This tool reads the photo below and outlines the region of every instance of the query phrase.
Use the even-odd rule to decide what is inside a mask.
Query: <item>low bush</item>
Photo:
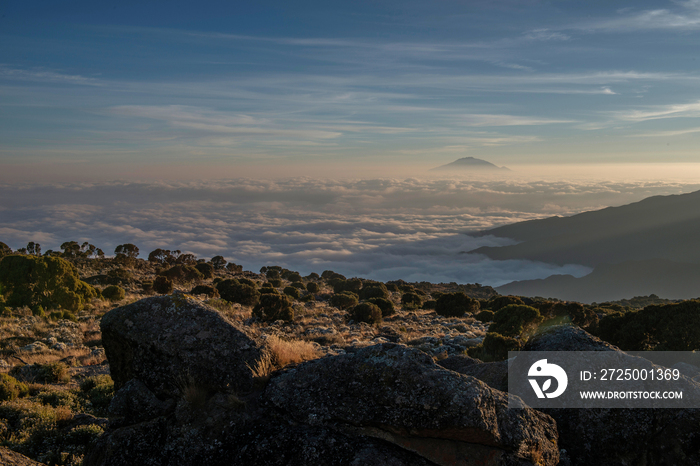
[[[544,320],[537,309],[523,305],[511,304],[502,308],[494,314],[493,322],[489,328],[489,332],[493,332],[510,337],[523,336],[530,333]]]
[[[212,264],[208,263],[199,263],[195,265],[195,267],[200,273],[204,279],[210,279],[214,277],[214,274],[215,268]]]
[[[28,394],[28,386],[8,374],[0,373],[0,402],[5,401],[10,401]]]
[[[291,297],[295,299],[299,299],[300,297],[299,289],[295,287],[291,286],[288,286],[284,288],[283,293],[286,295]]]
[[[386,317],[395,314],[395,308],[393,302],[388,299],[377,297],[375,298],[371,298],[367,301],[373,304],[380,308],[382,315],[382,317]]]
[[[303,284],[305,283],[299,282],[294,282],[289,286],[296,288],[300,290],[306,290],[306,285]]]
[[[260,297],[260,294],[255,287],[236,279],[227,279],[220,282],[216,286],[217,290],[221,298],[231,302],[247,305],[255,305],[258,301]]]
[[[411,292],[407,292],[402,295],[401,300],[402,305],[406,308],[411,309],[419,308],[422,303],[422,299],[418,294]]]
[[[263,321],[272,321],[281,320],[289,322],[293,320],[294,314],[291,300],[289,296],[276,294],[264,294],[260,296],[260,302],[252,309],[252,314]]]
[[[349,292],[334,293],[329,300],[330,305],[342,310],[347,309],[358,304],[359,300],[356,294]]]
[[[524,302],[519,297],[511,296],[497,296],[490,299],[487,304],[487,308],[495,312],[506,306],[513,304],[524,305]]]
[[[497,333],[488,332],[481,344],[468,350],[468,355],[480,359],[485,362],[496,361],[501,361],[507,359],[508,355],[508,351],[519,351],[522,343],[514,338],[501,335]]]
[[[379,282],[364,282],[363,286],[359,292],[359,298],[362,300],[368,300],[372,298],[388,298],[390,294],[386,287],[383,283]]]
[[[220,296],[217,289],[211,286],[207,285],[196,285],[190,292],[190,294],[195,295],[205,295],[210,298],[216,298]]]
[[[164,276],[157,276],[153,282],[152,288],[154,292],[164,295],[172,293],[173,289],[173,281]]]
[[[119,286],[115,285],[108,286],[101,292],[103,297],[108,300],[114,302],[123,300],[125,297],[125,290]]]
[[[349,317],[356,322],[364,322],[370,324],[379,324],[382,320],[382,311],[378,306],[369,302],[365,302],[354,306],[349,312]]]
[[[447,317],[460,317],[468,313],[476,313],[479,309],[479,304],[478,300],[472,298],[461,292],[457,292],[455,293],[446,293],[440,296],[436,301],[435,312],[439,315]]]
[[[317,283],[313,282],[309,282],[306,286],[306,290],[311,293],[317,293],[320,289],[319,285]]]
[[[493,311],[485,310],[484,310],[480,312],[475,316],[476,319],[482,322],[492,322],[495,314]]]

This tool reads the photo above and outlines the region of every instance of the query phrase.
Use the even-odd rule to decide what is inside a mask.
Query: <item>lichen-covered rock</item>
[[[130,379],[139,379],[160,399],[177,397],[185,384],[192,380],[212,390],[248,390],[252,384],[252,375],[248,365],[253,366],[261,356],[261,348],[240,328],[228,321],[213,309],[183,295],[173,295],[147,298],[126,306],[109,311],[101,320],[102,340],[110,366],[111,375],[117,390],[124,386]]]
[[[545,329],[541,332],[529,339],[522,350],[525,351],[620,351],[619,348],[604,341],[590,334],[576,325],[568,324],[564,325],[553,326]]]
[[[438,362],[438,364],[448,369],[477,378],[491,387],[501,391],[508,391],[508,361],[486,362],[482,362],[464,355],[455,355],[447,358]]]
[[[559,435],[559,446],[566,450],[572,466],[600,465],[700,465],[700,409],[603,409],[592,409],[540,409],[556,419]],[[579,328],[571,325],[553,327],[529,342],[524,348],[531,351],[619,351],[621,357],[626,357],[625,353]],[[699,389],[697,385],[689,379],[683,379],[686,391]]]
[[[143,382],[137,379],[132,379],[124,385],[121,389],[117,391],[109,406],[110,413],[117,418],[112,420],[112,424],[117,425],[124,425],[133,424],[149,420],[163,415],[174,408],[175,402],[171,399],[164,401],[159,400],[148,388]]]
[[[0,446],[0,464],[4,466],[44,466],[44,463],[40,463],[33,460],[19,453],[13,451],[5,447]]]
[[[363,435],[375,436],[419,453],[437,464],[467,465],[474,464],[558,464],[558,455],[556,426],[550,417],[531,409],[508,409],[507,394],[491,388],[474,378],[441,368],[428,356],[419,350],[394,343],[386,343],[365,348],[353,353],[306,362],[272,379],[264,394],[269,403],[289,414],[297,421],[320,426],[332,424]],[[457,452],[458,458],[443,456],[448,451]]]

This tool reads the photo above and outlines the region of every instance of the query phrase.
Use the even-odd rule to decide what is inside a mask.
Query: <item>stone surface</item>
[[[275,407],[289,414],[296,421],[316,425],[338,424],[355,428],[366,428],[362,432],[414,450],[437,464],[449,464],[430,453],[439,442],[450,441],[486,447],[482,449],[473,448],[472,457],[459,464],[509,464],[516,461],[525,464],[557,464],[558,456],[556,426],[548,416],[532,409],[508,410],[506,393],[492,389],[474,378],[441,368],[429,356],[417,349],[388,343],[364,348],[353,353],[307,362],[272,379],[263,396]],[[404,439],[414,440],[409,448]],[[418,440],[435,439],[432,443]]]
[[[576,466],[601,465],[700,465],[700,409],[649,409],[619,408],[615,409],[541,409],[557,421],[560,448],[565,449],[571,464]],[[524,347],[529,350],[601,351],[619,351],[622,358],[626,354],[575,326],[568,325],[554,328],[541,334]],[[682,382],[687,390],[697,390],[697,385],[688,378]]]
[[[137,379],[132,379],[124,385],[121,389],[117,391],[109,406],[109,412],[117,418],[111,421],[113,425],[127,425],[141,422],[161,416],[172,410],[176,403],[171,399],[164,401],[159,400],[148,388],[143,382]]]
[[[102,340],[110,366],[111,375],[117,390],[124,386],[130,379],[140,379],[159,399],[174,398],[182,391],[182,387],[194,381],[200,384],[205,384],[212,390],[250,390],[252,383],[251,367],[261,356],[261,347],[243,331],[222,317],[218,312],[184,295],[174,295],[147,298],[126,306],[109,311],[101,320]]]
[[[501,391],[507,392],[508,388],[508,361],[501,361],[484,363],[464,355],[450,357],[438,362],[439,365],[454,371],[477,378],[491,387]]]
[[[44,466],[44,463],[40,463],[33,460],[19,453],[13,451],[5,447],[0,446],[0,465],[7,466]]]

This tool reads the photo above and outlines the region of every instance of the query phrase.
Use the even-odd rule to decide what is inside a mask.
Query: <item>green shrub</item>
[[[306,286],[307,291],[311,293],[317,293],[320,289],[319,285],[317,283],[313,282],[309,282]]]
[[[263,286],[258,290],[260,294],[279,294],[277,290],[274,288],[270,286],[271,287],[267,287]]]
[[[284,288],[283,293],[295,299],[299,299],[300,296],[299,289],[295,287],[291,286],[288,286]]]
[[[257,286],[256,282],[247,278],[241,277],[237,279],[239,283],[247,285],[254,287],[258,287]]]
[[[437,301],[435,300],[426,300],[422,305],[422,309],[427,310],[434,310],[436,309]]]
[[[144,292],[149,293],[153,291],[154,291],[154,282],[152,281],[144,281],[142,282],[141,283],[141,288]]]
[[[611,313],[600,319],[597,328],[593,332],[597,336],[627,351],[692,351],[700,349],[700,300],[689,300],[678,303],[663,305],[650,305],[639,311],[621,312]]]
[[[261,288],[273,288],[273,286],[270,282],[266,282],[261,285]]]
[[[209,279],[213,278],[215,269],[213,265],[209,263],[198,263],[194,266],[200,273],[204,279]]]
[[[49,319],[54,321],[63,320],[69,320],[74,322],[78,322],[78,320],[76,316],[72,313],[68,311],[55,311],[50,313],[48,317]]]
[[[491,298],[488,302],[487,308],[495,312],[506,306],[513,304],[524,305],[524,302],[519,297],[511,296],[498,296]]]
[[[318,280],[321,278],[318,273],[313,272],[311,273],[305,277],[308,280]]]
[[[64,259],[56,257],[41,257],[26,255],[8,255],[0,259],[0,281],[3,285],[3,294],[8,306],[15,307],[27,306],[31,308],[38,306],[45,308],[59,308],[74,311],[80,310],[92,299],[98,296],[97,291],[91,286],[79,279],[77,269]]]
[[[345,291],[355,293],[353,294],[358,294],[362,286],[362,281],[357,278],[353,278],[348,280],[338,279],[333,279],[329,280],[329,284],[333,287],[335,293],[341,293]]]
[[[7,374],[0,373],[0,402],[5,401],[10,401],[28,394],[28,388],[26,384],[18,381],[13,377]]]
[[[255,305],[258,301],[260,297],[260,294],[255,287],[248,284],[242,283],[236,279],[227,279],[218,283],[216,287],[222,299],[232,302],[247,305]]]
[[[33,364],[22,366],[17,366],[10,371],[10,374],[14,376],[30,382],[41,383],[66,383],[70,381],[70,377],[67,366],[61,362],[53,362],[45,364]]]
[[[219,297],[219,294],[216,288],[208,285],[196,285],[190,292],[190,294],[195,295],[206,295],[207,297],[214,298]]]
[[[32,307],[31,312],[32,310],[32,315],[38,317],[44,317],[45,315],[45,311],[42,305],[36,305]]]
[[[296,288],[300,290],[306,290],[306,285],[303,284],[305,283],[299,282],[294,282],[289,286]]]
[[[497,333],[505,336],[514,337],[523,335],[532,331],[544,320],[537,309],[523,305],[511,304],[502,308],[494,314],[493,322],[489,328],[489,332]]]
[[[383,283],[379,282],[364,282],[362,289],[360,289],[359,294],[359,298],[362,300],[368,300],[372,298],[388,298],[390,294],[386,287]]]
[[[371,324],[377,324],[382,322],[382,311],[377,305],[367,302],[354,306],[349,312],[350,318],[356,322],[363,322]]]
[[[476,319],[482,322],[492,322],[495,314],[493,311],[485,310],[484,310],[480,312],[475,316]]]
[[[268,282],[274,287],[277,288],[281,287],[283,283],[281,279],[272,279],[268,278]]]
[[[504,336],[496,333],[488,332],[481,345],[468,349],[468,355],[486,361],[499,361],[507,359],[508,355],[508,351],[518,351],[521,347],[521,343],[517,340],[511,337]]]
[[[118,286],[114,285],[110,285],[105,288],[102,292],[102,296],[106,299],[114,302],[123,300],[125,297],[125,290]]]
[[[395,284],[393,283],[389,283],[385,285],[388,291],[391,292],[396,292],[400,291],[399,287]]]
[[[445,293],[437,299],[435,310],[438,315],[449,317],[460,317],[468,313],[476,313],[479,309],[479,304],[478,300],[472,298],[461,292],[454,293]]]
[[[406,308],[411,309],[420,307],[422,303],[422,299],[418,294],[411,292],[407,292],[402,295],[401,300],[402,305]]]
[[[109,375],[101,375],[97,376],[89,377],[80,382],[80,389],[90,402],[92,406],[98,414],[106,413],[109,405],[115,393],[113,381]]]
[[[281,320],[289,322],[293,320],[294,316],[292,302],[289,296],[276,294],[264,294],[260,296],[260,302],[252,309],[252,314],[263,321],[272,321]]]
[[[373,304],[380,308],[383,317],[387,317],[395,313],[395,308],[393,302],[388,299],[383,298],[379,297],[371,298],[367,301]]]
[[[335,293],[329,300],[330,305],[342,310],[347,309],[358,304],[359,300],[357,296],[353,293],[349,292],[342,292],[340,293]]]
[[[153,282],[153,291],[159,294],[163,294],[163,295],[172,293],[173,289],[173,282],[168,278],[164,276],[157,276]]]
[[[159,271],[157,275],[166,277],[174,282],[182,283],[200,281],[204,278],[201,272],[195,267],[190,265],[178,264],[168,269]]]
[[[287,280],[291,282],[300,282],[302,281],[302,277],[298,272],[294,271],[291,271],[284,269],[281,274],[281,278]]]

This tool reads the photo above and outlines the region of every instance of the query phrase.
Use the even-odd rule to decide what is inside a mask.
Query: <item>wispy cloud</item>
[[[636,109],[621,111],[611,112],[612,116],[619,120],[638,122],[661,119],[674,118],[695,118],[700,117],[700,101],[683,104],[677,104],[650,106],[646,106],[641,109]]]
[[[41,82],[59,84],[66,84],[90,86],[103,86],[105,83],[97,79],[78,75],[65,74],[52,70],[47,70],[39,68],[25,69],[14,67],[4,64],[0,64],[0,79],[14,80],[19,81],[26,81]]]
[[[617,17],[600,19],[582,22],[574,26],[575,29],[592,30],[614,32],[627,32],[647,30],[693,30],[700,29],[700,1],[696,0],[672,2],[679,8],[671,9],[666,8],[637,11],[627,9],[620,11]]]

